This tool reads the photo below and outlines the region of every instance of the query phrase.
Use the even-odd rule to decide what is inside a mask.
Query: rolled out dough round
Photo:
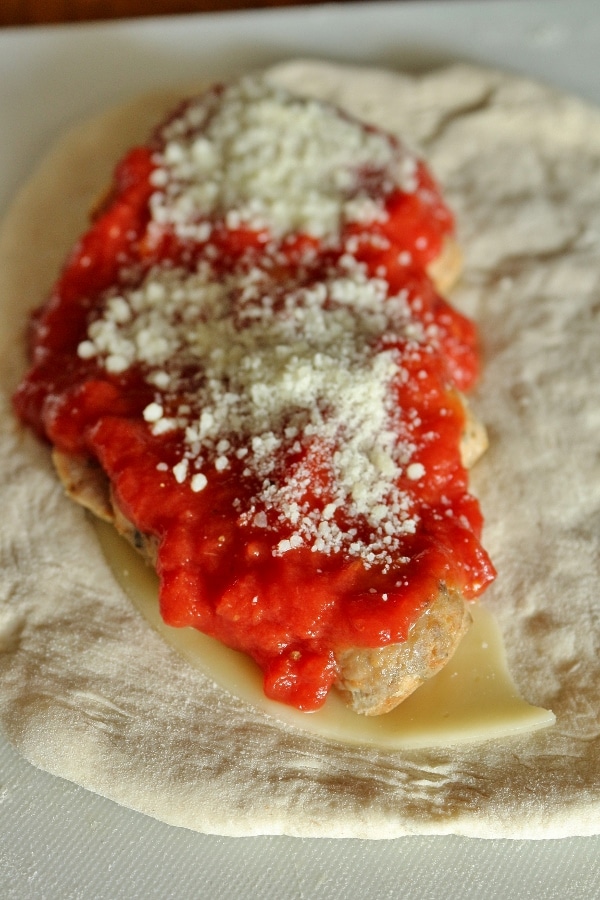
[[[481,837],[545,838],[600,833],[600,321],[600,114],[578,100],[503,73],[459,65],[417,77],[299,61],[271,69],[271,77],[296,90],[333,100],[356,114],[399,133],[427,158],[457,216],[466,269],[453,301],[478,321],[483,340],[484,376],[473,404],[490,431],[491,447],[472,475],[486,518],[485,542],[500,574],[485,600],[501,625],[513,678],[528,701],[556,712],[556,726],[530,735],[464,746],[398,752],[325,741],[274,720],[231,696],[176,655],[139,616],[115,581],[85,514],[63,497],[45,449],[19,430],[11,415],[9,397],[24,367],[20,338],[29,310],[41,302],[123,149],[145,136],[176,95],[144,98],[76,128],[54,148],[15,201],[0,235],[0,501],[0,724],[12,743],[35,765],[166,822],[205,832],[233,835],[280,833],[305,836],[388,838],[409,834],[453,833]]]

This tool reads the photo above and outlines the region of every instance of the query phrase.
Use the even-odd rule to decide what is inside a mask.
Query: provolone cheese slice
[[[154,572],[111,526],[98,522],[97,527],[101,545],[119,583],[145,618],[180,655],[232,694],[281,721],[325,738],[356,744],[368,744],[391,749],[406,749],[482,741],[531,731],[555,724],[553,712],[528,704],[519,694],[508,672],[501,635],[492,614],[481,605],[472,605],[473,624],[450,663],[389,714],[375,717],[359,716],[347,708],[335,693],[331,692],[325,705],[317,712],[308,714],[269,700],[263,693],[261,672],[250,658],[191,628],[175,629],[163,623],[158,608],[158,580]]]

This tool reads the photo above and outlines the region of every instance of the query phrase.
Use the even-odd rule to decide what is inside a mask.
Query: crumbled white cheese
[[[229,461],[227,457],[223,455],[219,455],[215,461],[215,469],[220,472],[225,471],[229,466]]]
[[[215,471],[224,473],[234,461],[245,460],[242,476],[260,484],[241,520],[266,528],[268,522],[291,533],[277,548],[278,554],[303,544],[317,551],[332,552],[343,548],[370,563],[390,560],[403,534],[414,532],[414,515],[409,498],[397,486],[403,467],[412,480],[424,476],[423,466],[409,461],[414,448],[409,438],[409,418],[392,404],[392,384],[403,381],[402,355],[396,346],[374,348],[383,334],[405,335],[409,348],[415,339],[414,324],[405,292],[391,297],[385,280],[367,277],[360,266],[350,267],[347,260],[342,270],[333,268],[312,285],[303,278],[284,287],[267,272],[233,271],[218,279],[203,261],[195,271],[158,267],[132,290],[120,289],[120,302],[127,305],[131,315],[121,314],[119,324],[106,314],[90,326],[85,344],[92,344],[100,362],[112,350],[109,336],[147,367],[146,379],[157,397],[143,409],[143,417],[157,436],[178,427],[186,454],[172,469],[175,480],[197,492],[206,487],[208,475],[191,469],[191,461],[212,458]],[[365,544],[345,521],[364,520],[373,531]],[[189,395],[185,374],[191,364],[201,374]],[[326,473],[324,487],[315,485],[315,468]],[[107,298],[105,310],[113,310],[112,297]],[[169,412],[176,403],[177,419]],[[275,305],[263,302],[268,297],[277,301]]]
[[[258,78],[247,78],[220,91],[211,92],[190,103],[182,115],[163,129],[164,149],[154,156],[158,167],[151,179],[156,190],[151,199],[152,216],[159,225],[171,224],[181,237],[208,241],[212,229],[206,217],[221,216],[230,230],[246,225],[255,230],[269,229],[275,236],[298,230],[321,238],[338,231],[342,221],[373,222],[387,218],[382,198],[396,186],[406,191],[415,191],[416,160],[389,135],[378,132],[316,100],[301,99]]]
[[[152,402],[143,410],[143,417],[146,422],[155,423],[162,418],[164,410],[160,403]]]
[[[150,232],[160,236],[164,227],[203,245],[192,265],[159,264],[143,274],[130,273],[118,287],[106,293],[103,306],[78,347],[78,354],[117,375],[136,365],[155,398],[144,407],[143,418],[154,437],[176,433],[181,457],[170,467],[174,481],[200,493],[218,474],[231,471],[252,489],[239,523],[285,535],[275,546],[276,555],[303,546],[324,554],[343,550],[370,565],[389,567],[399,554],[404,536],[415,532],[417,519],[411,495],[400,488],[402,471],[414,482],[426,476],[424,467],[414,460],[413,428],[419,424],[416,412],[399,408],[393,396],[408,377],[404,354],[433,337],[414,316],[406,289],[392,294],[383,268],[372,278],[356,257],[361,240],[349,237],[330,266],[313,271],[310,251],[292,274],[280,275],[288,260],[277,249],[289,231],[304,231],[334,245],[345,222],[373,223],[386,219],[385,198],[393,189],[415,190],[416,163],[394,140],[312,100],[301,100],[252,78],[192,102],[163,129],[164,148],[155,154]],[[260,264],[242,259],[220,270],[215,227],[268,229],[271,235]],[[373,248],[387,250],[388,238],[372,235]],[[409,254],[399,260],[409,266]]]
[[[191,479],[190,486],[192,491],[197,493],[203,490],[207,486],[208,482],[206,476],[202,473],[198,473],[193,475]]]
[[[189,463],[187,459],[183,459],[173,467],[173,474],[177,483],[182,484],[186,480],[188,472]]]

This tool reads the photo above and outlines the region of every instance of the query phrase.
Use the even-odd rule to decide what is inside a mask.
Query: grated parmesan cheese
[[[123,272],[122,284],[108,291],[77,352],[117,376],[132,366],[140,368],[154,398],[143,410],[143,418],[154,437],[179,434],[180,458],[169,466],[175,482],[199,494],[214,477],[237,477],[252,489],[246,508],[239,510],[239,524],[288,534],[275,545],[275,555],[303,546],[328,554],[342,550],[370,565],[391,566],[399,552],[403,535],[414,533],[418,521],[409,492],[401,488],[403,476],[413,482],[425,476],[424,466],[412,459],[415,448],[410,436],[417,415],[394,404],[394,387],[407,379],[403,355],[431,338],[411,310],[406,289],[392,295],[383,269],[373,278],[355,256],[361,242],[352,236],[325,267],[313,268],[309,254],[295,271],[282,273],[281,241],[288,232],[306,232],[334,245],[345,222],[371,223],[385,219],[385,195],[397,188],[415,190],[415,160],[391,137],[367,128],[324,104],[295,97],[258,79],[248,79],[189,103],[161,132],[162,149],[155,152],[150,206],[154,229],[174,229],[178,237],[199,242],[201,249],[192,265],[157,264],[144,274]],[[259,264],[242,260],[219,270],[218,247],[212,241],[217,220],[227,228],[268,229],[270,236]],[[373,245],[385,250],[390,242],[375,234]],[[360,537],[359,521],[368,525],[368,540]]]
[[[369,223],[387,218],[383,199],[395,186],[412,193],[416,188],[414,157],[388,135],[370,129],[322,102],[299,98],[258,78],[248,78],[219,91],[210,92],[189,104],[182,115],[162,129],[164,148],[155,154],[156,169],[151,179],[156,190],[150,201],[153,220],[162,226],[170,224],[181,238],[203,241],[210,239],[212,227],[207,218],[220,216],[231,230],[246,225],[256,230],[267,229],[277,237],[296,230],[321,238],[338,231],[342,222]]]
[[[303,544],[325,553],[344,549],[368,562],[390,562],[401,536],[415,531],[415,519],[409,496],[398,487],[398,479],[413,451],[408,428],[410,417],[390,403],[394,380],[403,379],[402,356],[397,347],[373,349],[379,338],[390,331],[408,338],[408,347],[414,346],[415,327],[405,293],[389,296],[385,280],[367,277],[358,263],[352,269],[346,259],[342,268],[333,268],[315,284],[281,284],[268,273],[234,271],[219,280],[204,260],[194,271],[157,267],[133,290],[120,289],[119,300],[131,311],[116,324],[111,314],[113,296],[107,295],[103,315],[90,325],[83,350],[106,367],[115,346],[127,357],[145,365],[147,383],[153,386],[156,399],[145,407],[142,415],[156,436],[175,427],[181,430],[184,456],[172,469],[175,480],[197,492],[206,486],[210,473],[201,461],[209,461],[218,474],[230,469],[232,459],[245,461],[241,477],[259,485],[239,521],[264,527],[289,527],[290,537],[278,543],[276,554]],[[347,523],[360,516],[373,528],[370,542],[359,541]],[[190,395],[184,373],[191,364],[203,374]],[[326,471],[326,489],[314,488],[314,464]],[[405,469],[409,479],[421,478],[423,466],[413,462]],[[176,419],[167,411],[178,408]]]

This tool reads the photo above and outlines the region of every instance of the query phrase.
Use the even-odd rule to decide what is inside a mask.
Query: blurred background
[[[44,24],[121,18],[141,16],[192,13],[193,12],[223,11],[237,9],[248,9],[315,4],[323,0],[0,0],[0,26]]]

